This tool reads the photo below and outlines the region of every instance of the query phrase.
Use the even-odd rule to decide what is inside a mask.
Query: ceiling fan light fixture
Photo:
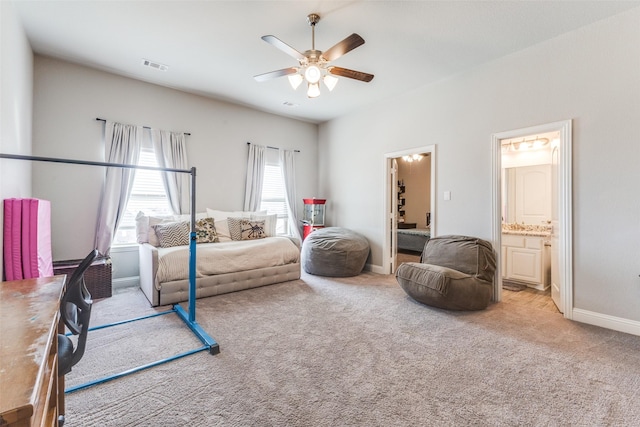
[[[309,65],[306,69],[304,75],[305,73],[305,78],[310,84],[314,84],[318,83],[321,77],[321,72],[319,67],[315,65]]]
[[[290,84],[295,91],[300,85],[303,81],[304,79],[302,75],[298,73],[290,75],[289,74],[288,79]]]
[[[307,21],[311,28],[311,49],[300,52],[273,35],[265,35],[260,38],[298,61],[298,66],[286,68],[253,76],[256,81],[261,82],[284,76],[288,76],[290,84],[294,90],[305,80],[307,84],[307,94],[309,98],[314,98],[320,95],[320,80],[322,80],[327,88],[332,92],[338,81],[338,76],[365,82],[369,82],[373,79],[374,75],[354,70],[328,65],[333,61],[365,43],[364,39],[355,33],[342,40],[324,52],[315,48],[315,26],[320,20],[320,16],[315,13],[307,15]]]
[[[309,98],[315,98],[319,96],[320,94],[319,83],[309,83],[308,85],[308,89],[307,94]]]
[[[335,77],[328,74],[324,76],[323,81],[329,90],[330,91],[332,91],[335,87],[338,82],[338,78]]]

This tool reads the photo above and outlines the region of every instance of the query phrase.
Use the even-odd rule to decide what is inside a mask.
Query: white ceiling
[[[13,0],[34,52],[82,64],[110,72],[287,116],[318,123],[346,114],[364,106],[436,81],[640,5],[640,1],[326,1],[319,0],[273,1],[57,1]],[[253,80],[254,75],[297,65],[296,60],[261,40],[260,36],[272,34],[301,52],[311,48],[311,30],[305,19],[312,11],[322,17],[316,28],[316,49],[326,50],[355,31],[367,42],[335,61],[334,65],[375,74],[371,83],[342,78],[331,94],[324,86],[320,98],[308,99],[302,86],[294,93],[285,77],[260,83]],[[142,58],[170,66],[163,72],[142,66]]]

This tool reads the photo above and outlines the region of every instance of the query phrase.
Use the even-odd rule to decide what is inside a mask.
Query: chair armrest
[[[139,245],[139,267],[140,287],[154,307],[155,306],[159,305],[159,290],[156,286],[156,276],[158,268],[158,249],[149,243],[143,243]]]

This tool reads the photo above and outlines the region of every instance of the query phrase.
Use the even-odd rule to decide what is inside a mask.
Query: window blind
[[[163,216],[172,214],[162,180],[160,171],[140,169],[136,169],[135,174],[134,183],[123,218],[119,225],[118,229],[114,238],[114,244],[125,244],[136,243],[135,226],[135,218],[139,211],[143,212],[148,216]],[[149,167],[158,167],[155,155],[153,149],[147,148],[142,148],[139,156],[138,165]]]

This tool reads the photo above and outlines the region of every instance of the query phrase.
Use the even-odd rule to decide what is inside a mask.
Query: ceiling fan
[[[260,82],[287,75],[294,91],[303,81],[307,80],[307,94],[309,98],[314,98],[320,95],[320,83],[321,79],[331,92],[339,80],[336,76],[349,78],[369,83],[375,75],[330,65],[328,64],[365,43],[362,37],[354,33],[324,52],[315,49],[315,26],[320,20],[320,15],[313,13],[307,16],[307,20],[312,29],[312,48],[302,53],[272,35],[266,35],[262,37],[263,40],[298,60],[299,66],[282,69],[254,76],[255,80]]]

